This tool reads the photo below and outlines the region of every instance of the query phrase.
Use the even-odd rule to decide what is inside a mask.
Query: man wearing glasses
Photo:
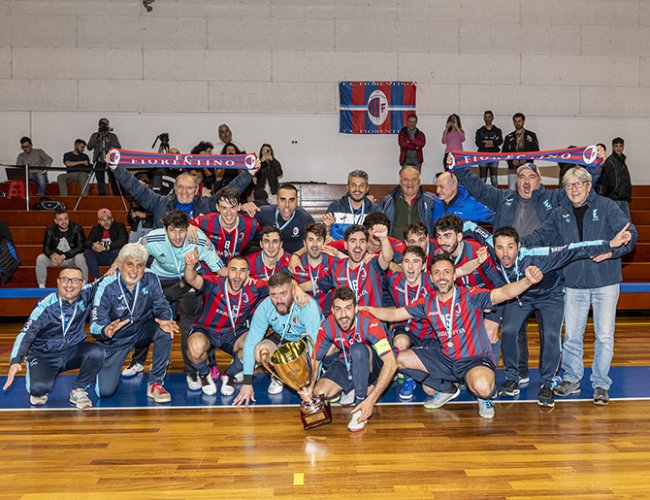
[[[57,282],[57,291],[48,295],[37,304],[15,341],[10,358],[10,366],[6,383],[2,390],[7,390],[12,384],[16,376],[21,370],[22,361],[26,358],[26,388],[30,395],[30,403],[35,406],[45,405],[56,378],[62,372],[79,369],[79,373],[72,385],[69,397],[70,402],[80,409],[92,408],[92,402],[89,398],[86,389],[95,379],[102,366],[104,358],[104,349],[101,344],[88,342],[84,328],[88,310],[91,306],[94,290],[92,285],[83,286],[84,281],[81,269],[74,267],[61,269]]]

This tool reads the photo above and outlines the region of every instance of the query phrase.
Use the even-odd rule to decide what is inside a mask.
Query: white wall
[[[650,0],[341,0],[155,0],[151,14],[144,11],[141,0],[0,0],[0,161],[12,163],[18,151],[17,139],[25,133],[59,160],[77,136],[88,137],[101,115],[109,115],[125,146],[147,150],[157,133],[169,130],[173,142],[186,151],[199,139],[215,139],[217,123],[230,122],[237,140],[255,150],[264,139],[273,143],[287,171],[286,178],[339,181],[350,168],[366,167],[375,182],[393,182],[397,156],[394,137],[339,136],[338,132],[337,83],[341,80],[415,80],[418,84],[417,105],[421,127],[429,136],[425,177],[430,179],[441,155],[439,137],[445,115],[458,111],[468,134],[474,132],[484,108],[492,108],[502,129],[511,130],[510,115],[520,110],[528,116],[528,126],[539,134],[542,148],[562,147],[572,143],[608,142],[616,135],[624,136],[635,183],[650,183],[641,149],[650,130]]]

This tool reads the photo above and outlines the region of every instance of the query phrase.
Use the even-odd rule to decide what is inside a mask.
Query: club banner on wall
[[[107,163],[118,166],[129,167],[139,167],[162,168],[172,167],[177,168],[207,168],[230,169],[246,169],[250,170],[254,168],[257,154],[253,153],[238,155],[193,155],[146,152],[117,149],[111,149],[107,155]]]
[[[340,133],[351,134],[398,134],[402,127],[406,126],[407,116],[416,111],[416,87],[415,82],[356,82],[346,81],[339,84]]]

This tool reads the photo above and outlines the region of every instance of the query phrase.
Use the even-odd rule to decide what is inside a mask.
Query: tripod
[[[152,146],[152,150],[155,146],[159,139],[160,141],[160,145],[158,149],[158,153],[164,154],[169,153],[169,133],[163,132],[157,136]]]

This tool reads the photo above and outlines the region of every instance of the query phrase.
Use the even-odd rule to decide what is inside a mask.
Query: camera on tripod
[[[168,153],[170,148],[169,145],[170,138],[169,133],[163,132],[156,137],[154,142],[151,147],[153,149],[156,145],[159,140],[160,144],[158,151],[160,153]]]

